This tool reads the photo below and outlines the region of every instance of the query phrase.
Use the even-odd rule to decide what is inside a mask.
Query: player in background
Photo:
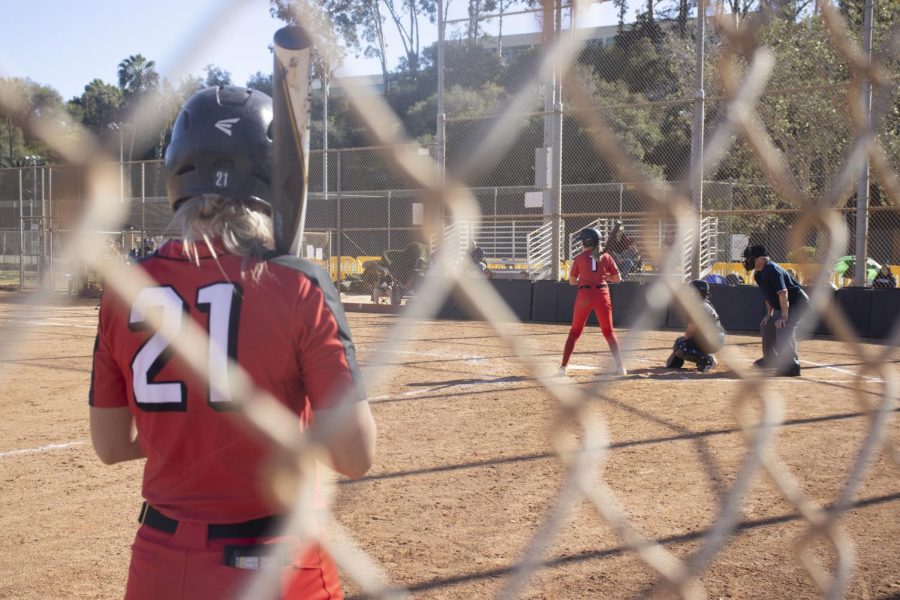
[[[718,364],[714,354],[724,346],[725,333],[716,310],[709,301],[710,293],[710,286],[708,282],[701,280],[694,280],[691,285],[699,294],[703,302],[702,308],[707,314],[713,324],[714,334],[713,339],[707,339],[693,321],[688,323],[684,335],[677,338],[673,346],[673,351],[666,363],[666,368],[681,368],[685,361],[697,363],[697,370],[704,373],[709,371]]]
[[[133,268],[142,270],[158,284],[141,290],[131,307],[110,294],[103,296],[95,348],[90,397],[90,431],[97,456],[106,464],[145,458],[142,493],[145,499],[132,552],[126,599],[230,599],[266,560],[266,549],[284,518],[269,501],[261,471],[271,453],[236,416],[233,399],[190,374],[179,356],[173,355],[161,336],[148,328],[144,315],[156,310],[169,332],[177,336],[182,320],[191,319],[209,333],[208,359],[211,371],[226,380],[227,358],[233,359],[265,390],[296,414],[298,431],[324,421],[338,424],[325,442],[330,467],[349,477],[360,477],[370,468],[375,454],[375,424],[363,393],[349,327],[331,280],[321,269],[295,257],[275,254],[268,198],[272,163],[272,99],[257,91],[231,86],[206,88],[189,99],[178,116],[166,155],[167,192],[174,214],[172,226],[183,238],[168,242]],[[333,560],[315,544],[283,568],[282,598],[342,598],[340,582]],[[337,400],[350,392],[355,403],[337,419]]]
[[[746,247],[743,254],[745,268],[753,273],[754,278],[764,297],[766,312],[760,324],[763,352],[763,357],[753,364],[759,368],[777,367],[776,375],[793,377],[801,375],[801,369],[797,352],[796,331],[808,306],[808,297],[797,281],[779,265],[770,259],[765,248],[759,244]],[[789,358],[782,358],[785,353]]]
[[[872,287],[876,289],[892,289],[897,287],[896,280],[891,270],[889,265],[886,263],[881,267],[873,280]]]
[[[602,333],[608,344],[615,361],[615,373],[619,375],[627,374],[621,358],[618,340],[613,329],[612,306],[608,283],[621,281],[616,263],[609,254],[600,252],[600,234],[595,228],[584,228],[575,239],[582,242],[584,250],[573,261],[569,277],[570,284],[578,286],[572,324],[565,346],[559,375],[565,375],[570,357],[592,310],[596,312]]]

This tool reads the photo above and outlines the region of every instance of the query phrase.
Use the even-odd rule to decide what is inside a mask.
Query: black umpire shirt
[[[790,305],[808,300],[799,283],[789,273],[776,263],[768,261],[762,270],[754,273],[755,281],[763,293],[765,299],[774,310],[780,310],[778,295],[782,290],[788,290],[788,300]]]

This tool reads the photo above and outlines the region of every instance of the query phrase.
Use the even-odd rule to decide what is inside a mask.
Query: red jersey
[[[579,285],[601,285],[607,283],[607,277],[620,274],[612,257],[607,253],[602,254],[598,260],[593,259],[592,249],[587,249],[574,258],[572,264],[570,271],[570,276],[577,276]]]
[[[266,270],[256,282],[248,274],[261,260],[228,254],[219,242],[214,245],[218,259],[213,258],[205,244],[198,244],[199,266],[185,257],[181,241],[172,241],[137,266],[157,281],[159,285],[143,289],[132,307],[107,294],[101,303],[89,402],[94,407],[131,407],[146,457],[142,493],[149,503],[173,519],[218,523],[243,522],[273,513],[261,492],[260,468],[267,452],[260,440],[234,418],[232,398],[211,392],[207,383],[189,375],[184,364],[145,323],[144,311],[162,311],[164,325],[176,336],[183,319],[191,318],[209,333],[208,361],[211,372],[225,378],[228,358],[235,359],[261,389],[266,391],[297,413],[299,429],[309,425],[314,410],[328,407],[345,388],[360,383],[353,345],[341,304],[329,277],[318,267],[294,257],[279,256],[266,261]]]

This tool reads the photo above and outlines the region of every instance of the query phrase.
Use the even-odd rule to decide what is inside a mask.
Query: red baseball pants
[[[132,555],[125,598],[129,600],[179,600],[230,599],[240,593],[247,582],[257,571],[226,566],[223,561],[225,545],[272,542],[276,540],[207,540],[205,524],[181,522],[175,534],[169,534],[144,526],[138,530],[132,549]],[[338,572],[332,559],[319,546],[314,546],[283,570],[281,599],[338,600],[343,598]]]
[[[613,328],[612,306],[608,287],[579,289],[575,303],[572,324],[565,346],[562,362],[562,366],[566,366],[574,349],[576,342],[580,337],[592,309],[596,313],[602,333],[607,342],[614,357],[620,363],[619,343]]]

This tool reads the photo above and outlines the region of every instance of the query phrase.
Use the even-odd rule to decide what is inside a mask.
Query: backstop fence
[[[381,148],[329,150],[327,183],[321,174],[322,152],[312,152],[307,230],[313,238],[301,245],[303,256],[326,266],[335,281],[358,273],[365,261],[378,259],[386,250],[401,249],[412,243],[432,244],[422,231],[423,217],[422,190],[390,174]],[[80,211],[84,202],[82,173],[72,166],[40,165],[0,170],[0,280],[7,286],[33,287],[44,272],[52,273],[57,288],[64,289],[74,275],[67,246],[71,217]],[[708,239],[707,229],[701,229],[702,273],[736,271],[741,251],[751,241],[765,245],[776,262],[807,265],[815,262],[816,238],[813,233],[804,247],[792,249],[789,240],[794,225],[804,212],[788,206],[779,207],[778,195],[770,185],[705,180],[703,220],[716,219],[715,240]],[[548,277],[547,269],[529,269],[528,238],[548,222],[542,206],[542,190],[533,186],[506,185],[471,188],[481,213],[481,223],[471,239],[481,247],[496,276],[522,278],[525,269],[531,279]],[[115,200],[124,204],[128,215],[124,223],[109,221],[101,231],[110,239],[110,250],[123,256],[144,254],[144,240],[160,241],[178,234],[170,229],[171,211],[166,197],[163,165],[159,160],[111,165],[120,175],[121,196]],[[570,237],[584,227],[595,226],[600,220],[621,222],[629,236],[646,230],[647,210],[637,184],[629,182],[565,183],[561,190],[562,272],[571,253]],[[871,206],[866,209],[868,255],[875,264],[900,265],[900,209],[893,206]],[[854,206],[837,209],[849,231],[855,231],[857,212]],[[830,265],[836,286],[851,284],[841,265]],[[661,245],[672,226],[670,221],[647,245]],[[641,267],[649,273],[658,268],[649,259]],[[434,147],[419,147],[424,156],[434,156]],[[853,239],[841,254],[855,255]],[[550,250],[540,249],[541,254],[551,256]]]
[[[381,148],[336,152],[320,189],[312,175],[309,230],[321,234],[304,246],[329,243],[332,256],[381,252],[447,229],[449,223],[529,222],[539,231],[546,221],[557,246],[565,234],[603,218],[642,218],[674,223],[672,239],[657,249],[645,248],[653,267],[675,275],[683,248],[695,224],[715,216],[718,258],[730,259],[747,238],[768,243],[774,259],[830,265],[855,249],[848,233],[857,217],[870,221],[855,243],[867,243],[882,262],[897,262],[896,224],[900,182],[897,172],[897,23],[877,21],[873,59],[853,22],[826,1],[816,4],[816,14],[784,23],[771,13],[739,27],[732,16],[718,14],[713,21],[719,36],[699,64],[711,63],[697,96],[685,101],[685,83],[674,76],[690,72],[683,56],[639,39],[630,54],[611,56],[609,69],[638,56],[681,56],[684,69],[672,74],[650,60],[630,66],[635,82],[585,76],[585,50],[606,51],[575,26],[562,36],[560,3],[544,1],[551,18],[540,18],[544,43],[505,78],[494,72],[496,104],[470,117],[446,109],[434,159],[405,136],[402,122],[384,101],[349,85],[348,99]],[[843,526],[874,458],[883,452],[896,465],[900,460],[889,426],[896,409],[895,328],[882,349],[862,346],[833,298],[822,269],[812,276],[810,311],[825,319],[859,364],[853,389],[867,425],[838,488],[825,498],[809,496],[777,446],[785,401],[778,388],[749,369],[733,347],[725,346],[720,357],[738,381],[728,407],[742,433],[742,457],[724,479],[710,526],[683,553],[673,553],[629,516],[627,498],[606,481],[603,467],[612,443],[605,418],[588,410],[614,383],[604,377],[588,385],[568,385],[546,371],[545,357],[516,326],[516,317],[494,288],[466,261],[454,261],[439,249],[436,271],[370,353],[367,366],[374,387],[395,373],[390,350],[405,344],[455,290],[487,325],[559,412],[548,428],[548,440],[563,472],[552,501],[502,582],[499,598],[520,597],[545,565],[544,557],[573,509],[584,504],[621,540],[623,550],[651,570],[655,579],[645,593],[673,592],[687,598],[706,598],[703,578],[740,528],[742,510],[755,477],[765,474],[799,518],[796,559],[826,598],[840,598],[852,581],[855,558],[852,540]],[[104,273],[110,291],[129,304],[153,282],[145,273],[102,258],[104,235],[128,245],[134,237],[167,236],[167,212],[159,163],[108,165],[108,155],[87,141],[75,146],[48,122],[27,125],[76,167],[33,167],[2,172],[2,227],[22,272],[28,261],[45,277],[63,254]],[[310,445],[320,443],[299,430],[283,404],[259,389],[237,362],[228,363],[228,377],[213,377],[207,366],[208,335],[190,318],[175,334],[148,310],[147,319],[195,375],[242,406],[241,416],[266,437],[286,468],[266,480],[272,490],[294,490],[288,531],[319,542],[333,553],[342,573],[370,597],[392,598],[406,595],[331,517],[327,537],[303,515],[323,512],[314,499]],[[647,285],[648,303],[621,340],[625,356],[640,344],[656,313],[671,305],[685,312],[709,340],[714,328],[690,287],[663,276]],[[684,178],[691,122],[680,112],[707,103],[698,123],[709,126],[693,147],[694,164]],[[6,322],[0,337],[0,357],[7,359],[21,352],[22,327]],[[246,598],[270,597],[282,575],[278,568],[264,568]],[[12,309],[15,314],[30,316],[46,295],[36,292]],[[649,144],[664,131],[680,131],[683,139],[670,138],[671,150]],[[873,207],[853,206],[853,189],[859,180]],[[873,103],[869,112],[854,109],[871,85]],[[462,86],[461,99],[485,99],[490,88],[474,95]],[[480,64],[473,59],[457,63],[461,75]],[[77,229],[66,239],[71,212],[78,214]],[[818,82],[798,80],[805,69],[822,77]],[[270,563],[286,564],[286,546]],[[4,106],[17,107],[18,98],[3,97]],[[874,185],[864,180],[870,164]],[[337,410],[354,401],[349,395]]]

